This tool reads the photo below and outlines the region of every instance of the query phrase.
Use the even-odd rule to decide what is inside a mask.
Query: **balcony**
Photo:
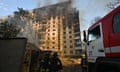
[[[81,37],[80,36],[76,36],[76,37],[73,38],[75,39],[81,39]]]

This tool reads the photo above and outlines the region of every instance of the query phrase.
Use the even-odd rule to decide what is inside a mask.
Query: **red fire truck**
[[[87,37],[85,37],[84,36],[84,40],[86,43],[86,50],[88,65],[88,72],[120,72],[120,6],[119,6],[116,8],[101,19],[91,26],[89,28],[87,34],[87,36],[85,34],[83,35]]]

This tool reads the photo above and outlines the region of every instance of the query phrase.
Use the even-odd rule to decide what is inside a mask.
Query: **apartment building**
[[[39,44],[39,48],[42,50],[56,52],[60,53],[60,55],[67,57],[73,56],[80,55],[81,49],[81,41],[79,19],[79,12],[74,8],[72,8],[71,3],[69,0],[68,2],[60,3],[52,5],[47,6],[45,7],[34,9],[33,12],[34,13],[40,16],[41,19],[39,23],[33,26],[37,28],[38,28],[38,29],[37,33],[38,31]]]

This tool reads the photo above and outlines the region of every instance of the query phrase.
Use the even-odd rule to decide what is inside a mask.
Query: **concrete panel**
[[[25,48],[25,47],[27,40],[26,38],[18,38],[6,39],[2,39],[1,37],[0,42],[0,72],[21,72],[22,70],[22,65],[23,59]]]

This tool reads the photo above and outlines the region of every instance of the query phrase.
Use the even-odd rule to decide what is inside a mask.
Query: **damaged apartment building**
[[[76,56],[80,55],[81,51],[81,38],[80,33],[79,16],[79,12],[74,8],[72,8],[71,3],[69,0],[68,2],[60,3],[39,8],[33,10],[33,13],[38,13],[36,14],[40,16],[40,22],[38,24],[34,24],[33,26],[36,30],[37,29],[38,36],[39,40],[39,47],[41,50],[48,51],[57,52],[62,56],[67,57]]]

